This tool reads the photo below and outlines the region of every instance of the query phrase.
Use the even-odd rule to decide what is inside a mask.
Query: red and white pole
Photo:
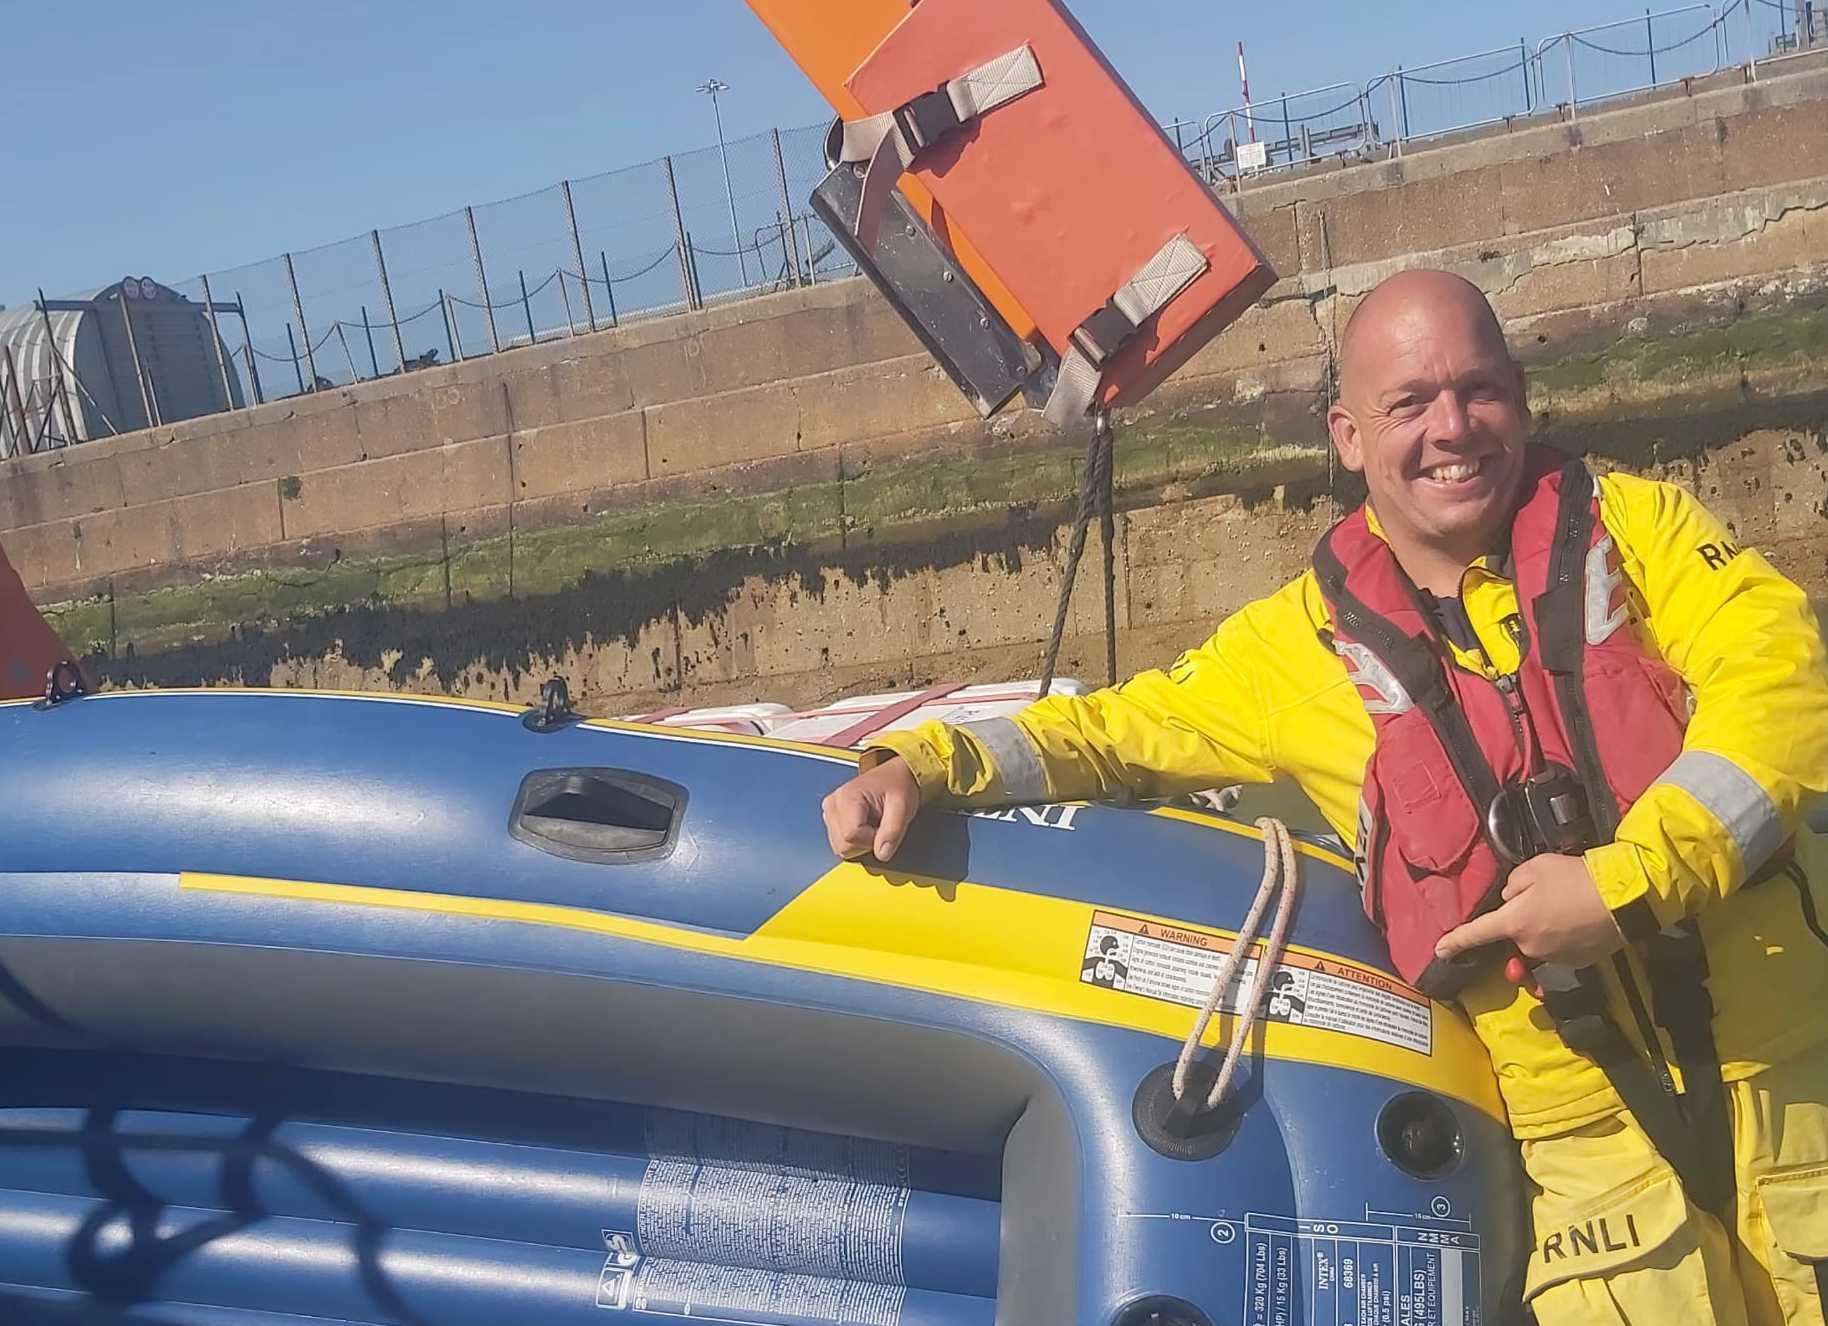
[[[1245,54],[1244,43],[1240,40],[1237,44],[1237,53],[1238,67],[1242,91],[1242,96],[1249,136],[1249,140],[1254,143],[1256,139],[1254,117],[1252,113]]]

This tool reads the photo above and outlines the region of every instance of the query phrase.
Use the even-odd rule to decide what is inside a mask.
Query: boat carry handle
[[[674,846],[687,799],[686,790],[677,784],[634,771],[609,768],[557,768],[532,771],[522,781],[511,813],[510,832],[514,838],[549,854],[589,863],[614,864],[657,859],[668,855]]]

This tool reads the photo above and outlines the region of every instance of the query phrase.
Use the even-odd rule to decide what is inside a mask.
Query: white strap
[[[1267,816],[1255,822],[1264,835],[1264,871],[1256,897],[1238,933],[1214,977],[1209,995],[1184,1043],[1172,1079],[1172,1094],[1178,1102],[1186,1092],[1189,1070],[1199,1050],[1206,1029],[1240,969],[1246,953],[1253,946],[1270,896],[1280,888],[1281,895],[1270,934],[1263,946],[1249,991],[1236,1002],[1232,1036],[1219,1072],[1209,1092],[1202,1113],[1216,1108],[1223,1100],[1272,977],[1281,962],[1298,887],[1297,859],[1285,824]]]
[[[1056,427],[1064,428],[1084,419],[1097,395],[1103,374],[1075,347],[1060,364],[1055,383],[1044,410],[1044,419]]]
[[[1161,310],[1209,269],[1209,259],[1182,233],[1169,240],[1112,298],[1112,302],[1137,327]],[[1056,427],[1067,427],[1082,419],[1095,402],[1102,373],[1075,345],[1061,363],[1055,384],[1043,416]]]
[[[891,118],[890,131],[881,138],[869,159],[852,230],[867,250],[873,248],[889,193],[912,162],[913,152],[898,127],[894,126]]]
[[[843,122],[840,161],[849,164],[873,160],[884,139],[902,139],[892,111],[859,120]],[[899,144],[905,153],[907,146],[903,141]]]
[[[840,161],[851,164],[869,162],[853,232],[868,245],[873,243],[887,191],[911,165],[918,148],[907,140],[893,111],[843,124]],[[1043,85],[1040,67],[1031,47],[1024,45],[943,84],[939,90],[945,92],[957,117],[962,121],[974,119]]]
[[[1042,85],[1041,70],[1032,48],[1025,44],[947,83],[945,88],[960,119],[969,120],[986,113]]]

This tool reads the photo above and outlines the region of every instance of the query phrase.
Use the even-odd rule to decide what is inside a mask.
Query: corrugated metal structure
[[[227,367],[227,349],[215,334],[206,307],[148,278],[126,278],[78,299],[46,301],[0,311],[0,457],[24,454],[240,407],[245,403],[237,378]]]

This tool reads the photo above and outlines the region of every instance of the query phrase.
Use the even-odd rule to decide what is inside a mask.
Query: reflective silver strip
[[[1605,642],[1628,618],[1627,604],[1622,599],[1616,609],[1611,607],[1613,593],[1624,581],[1622,570],[1609,569],[1608,560],[1614,549],[1612,537],[1608,534],[1591,548],[1585,561],[1585,638],[1588,645],[1595,646]]]
[[[1182,233],[1169,240],[1126,284],[1113,294],[1112,301],[1136,327],[1161,310],[1210,268],[1204,253]],[[1055,386],[1046,405],[1043,417],[1056,427],[1066,427],[1082,419],[1094,403],[1102,374],[1076,347],[1071,349],[1059,367]]]
[[[1371,867],[1370,852],[1375,825],[1368,799],[1361,793],[1358,808],[1355,837],[1352,849],[1354,872],[1361,894],[1361,903],[1369,901],[1366,897]]]
[[[1684,790],[1722,823],[1738,849],[1744,870],[1749,874],[1762,866],[1784,841],[1783,823],[1777,808],[1764,788],[1732,761],[1716,754],[1695,751],[1682,754],[1657,781]]]
[[[1367,713],[1393,715],[1404,713],[1413,708],[1413,701],[1396,676],[1369,647],[1359,642],[1335,640],[1335,651],[1346,661],[1349,679],[1359,688]],[[1364,694],[1367,690],[1375,694]]]
[[[1000,795],[1005,801],[1030,803],[1047,801],[1048,793],[1046,775],[1035,747],[1013,720],[1001,717],[957,724],[957,729],[970,733],[989,753],[998,782]]]

